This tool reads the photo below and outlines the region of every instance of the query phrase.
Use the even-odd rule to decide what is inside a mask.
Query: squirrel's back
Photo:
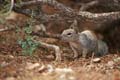
[[[81,34],[85,34],[89,39],[93,40],[97,39],[97,38],[94,32],[90,30],[86,30],[80,33]]]
[[[87,48],[90,50],[97,51],[96,54],[98,56],[102,56],[107,54],[108,52],[108,48],[107,44],[103,41],[98,39],[95,33],[89,30],[86,30],[80,33],[79,34],[79,39],[82,44]]]
[[[90,30],[86,30],[80,33],[79,34],[79,40],[83,47],[89,49],[91,51],[95,51],[95,50],[97,47],[97,38],[95,34],[91,31]]]

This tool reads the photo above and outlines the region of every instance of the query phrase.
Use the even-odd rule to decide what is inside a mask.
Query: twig
[[[93,51],[92,56],[90,61],[90,65],[92,65],[93,61],[93,60],[95,53]]]
[[[0,28],[0,32],[7,31],[9,29],[7,28],[2,28],[1,30]]]
[[[14,6],[14,0],[11,0],[11,4],[10,8],[8,12],[9,14],[11,12]]]
[[[41,37],[51,38],[60,39],[61,35],[60,37],[60,34],[52,34],[45,32],[44,34],[40,33],[33,33],[30,35],[35,35]]]

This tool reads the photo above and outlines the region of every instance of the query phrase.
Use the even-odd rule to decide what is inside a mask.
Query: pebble
[[[94,58],[93,61],[94,63],[98,63],[102,60],[99,58]]]
[[[27,63],[26,69],[31,70],[36,68],[40,66],[40,64],[38,63]]]

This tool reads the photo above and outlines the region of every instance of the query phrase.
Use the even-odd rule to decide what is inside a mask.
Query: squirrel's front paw
[[[60,57],[56,57],[55,61],[62,61],[62,58]]]
[[[83,53],[82,56],[82,58],[86,58],[87,57],[87,53]]]

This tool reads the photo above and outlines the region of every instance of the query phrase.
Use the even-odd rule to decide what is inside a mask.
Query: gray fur
[[[98,40],[98,52],[96,56],[102,56],[108,54],[108,48],[107,44],[103,41],[102,40]]]

